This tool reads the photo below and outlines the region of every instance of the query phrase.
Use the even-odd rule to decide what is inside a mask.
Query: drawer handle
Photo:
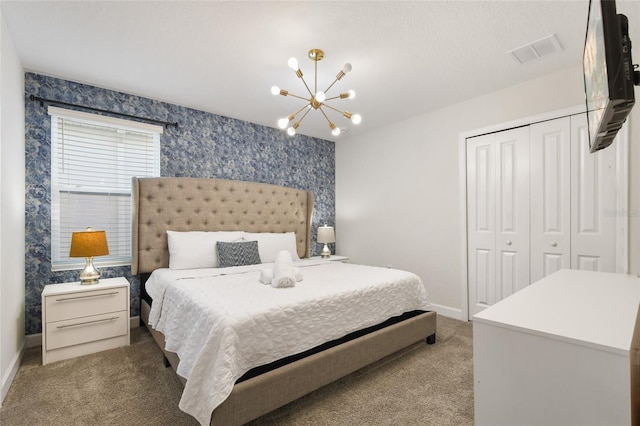
[[[113,317],[96,320],[88,321],[73,324],[56,326],[59,330],[60,329],[77,326],[95,323],[109,321],[111,321],[120,318],[117,316]]]
[[[80,299],[97,297],[108,296],[118,294],[118,292],[110,292],[108,293],[104,293],[98,294],[88,295],[73,297],[68,297],[56,299],[57,302],[61,302],[63,301]]]

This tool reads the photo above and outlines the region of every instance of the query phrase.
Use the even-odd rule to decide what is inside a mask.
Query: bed
[[[307,191],[261,183],[199,178],[133,178],[133,249],[132,274],[141,274],[141,318],[164,353],[167,364],[178,372],[181,360],[176,353],[165,349],[167,339],[171,344],[172,338],[164,335],[149,324],[153,323],[152,300],[146,289],[146,280],[153,271],[175,273],[169,267],[170,261],[166,231],[222,231],[293,234],[295,257],[301,258],[305,278],[301,284],[310,286],[331,268],[338,268],[345,277],[358,265],[328,265],[333,262],[304,261],[311,255],[311,219],[313,211],[313,194]],[[244,424],[323,386],[414,343],[426,339],[427,343],[435,343],[436,314],[423,308],[411,309],[373,325],[369,325],[313,347],[252,368],[235,381],[228,396],[212,412],[208,423],[215,425],[227,425]],[[260,273],[257,268],[249,272],[241,271],[241,280],[256,280]],[[402,272],[377,270],[375,275],[398,274]],[[179,375],[187,390],[190,382]],[[205,424],[200,415],[199,422]]]

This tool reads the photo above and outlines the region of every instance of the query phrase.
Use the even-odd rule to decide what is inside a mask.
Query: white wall
[[[2,399],[4,399],[19,365],[25,345],[24,321],[25,291],[24,255],[25,239],[25,175],[24,72],[14,46],[12,38],[1,11],[0,12],[0,376],[2,380]]]
[[[380,130],[336,143],[336,226],[338,254],[349,256],[354,262],[381,266],[391,266],[416,272],[427,285],[432,302],[439,313],[460,318],[463,307],[461,286],[465,278],[462,272],[462,238],[464,231],[461,226],[458,137],[460,133],[583,104],[584,100],[581,66],[566,70],[416,117]],[[630,146],[637,140],[638,106],[632,124]],[[640,206],[640,200],[635,200],[633,194],[640,186],[637,182],[638,173],[633,173],[635,181],[630,184],[632,203]],[[640,161],[634,158],[629,164],[632,171]],[[640,148],[634,146],[634,156],[638,157]],[[632,226],[631,232],[637,236],[639,230]],[[636,247],[632,255],[639,252],[640,247]]]

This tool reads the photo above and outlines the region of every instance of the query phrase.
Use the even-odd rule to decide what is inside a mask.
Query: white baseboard
[[[0,407],[1,405],[1,401],[3,401],[8,392],[11,385],[17,373],[25,352],[26,346],[26,340],[22,345],[21,349],[16,354],[10,364],[10,367],[2,378],[2,386],[1,390]]]
[[[42,345],[42,336],[40,332],[36,334],[28,335],[26,337],[26,348],[29,348]],[[140,326],[141,322],[139,316],[130,317],[130,328],[135,328]]]
[[[453,308],[446,306],[431,303],[432,309],[439,315],[445,316],[451,318],[459,320],[463,320],[462,310],[457,308]]]

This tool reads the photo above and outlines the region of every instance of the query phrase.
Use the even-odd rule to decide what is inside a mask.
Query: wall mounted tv
[[[640,83],[640,72],[636,71],[632,61],[628,19],[625,15],[617,14],[615,0],[590,0],[583,59],[583,67],[590,149],[593,153],[610,145],[627,118],[635,102],[634,85]]]

